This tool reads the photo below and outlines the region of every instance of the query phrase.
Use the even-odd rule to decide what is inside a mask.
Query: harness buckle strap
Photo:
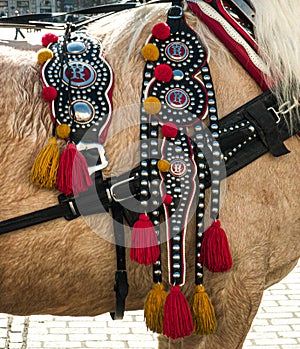
[[[58,200],[60,204],[65,205],[65,206],[68,210],[68,213],[64,215],[64,218],[67,220],[72,220],[79,217],[81,215],[78,210],[74,197],[66,196],[65,194],[61,194],[58,196]]]
[[[129,185],[127,186],[123,186],[128,183],[129,183],[134,180],[139,176],[138,173],[135,173],[134,175],[128,178],[118,182],[114,184],[110,187],[110,192],[111,196],[115,202],[121,202],[136,196],[137,194],[138,193],[133,194],[131,193]],[[121,188],[120,192],[123,194],[123,197],[119,197],[121,196],[117,194],[116,191],[117,188]]]
[[[262,141],[267,148],[272,154],[274,156],[280,156],[289,153],[289,151],[284,144],[281,138],[280,133],[278,127],[278,121],[279,120],[275,121],[273,116],[266,107],[262,101],[258,100],[256,103],[247,107],[245,116],[253,125]]]
[[[102,144],[94,142],[95,143],[90,143],[82,142],[82,141],[78,143],[77,146],[78,151],[85,151],[93,149],[97,149],[100,160],[100,164],[89,166],[88,169],[89,175],[90,175],[98,171],[100,171],[107,167],[108,163],[108,161],[105,155],[105,149]]]
[[[274,107],[270,107],[266,110],[271,111],[272,111],[277,119],[276,121],[277,125],[281,120],[281,117],[291,112],[293,109],[298,107],[300,103],[299,104],[299,100],[298,100],[294,97],[293,101],[287,101],[280,105],[277,110]]]

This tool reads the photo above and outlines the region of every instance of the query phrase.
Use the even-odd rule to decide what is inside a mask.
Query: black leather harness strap
[[[13,231],[21,229],[27,227],[43,223],[52,220],[63,217],[68,220],[76,218],[80,216],[74,198],[68,198],[63,195],[59,195],[59,204],[57,205],[40,210],[20,216],[12,218],[6,221],[0,222],[0,234],[4,234]]]

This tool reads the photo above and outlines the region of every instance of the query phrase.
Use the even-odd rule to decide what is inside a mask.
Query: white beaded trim
[[[201,0],[188,0],[188,1],[196,4],[201,10],[204,13],[209,17],[217,21],[223,28],[232,39],[244,48],[249,58],[254,65],[261,71],[266,74],[268,73],[267,67],[263,61],[260,57],[251,47],[237,31],[211,6]]]

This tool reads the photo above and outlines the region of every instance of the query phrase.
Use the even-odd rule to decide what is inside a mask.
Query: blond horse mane
[[[299,63],[300,53],[300,28],[298,24],[300,16],[299,0],[252,0],[256,9],[256,35],[260,53],[268,67],[270,74],[266,79],[269,85],[277,97],[280,104],[286,101],[292,101],[299,98],[300,84],[300,67]]]

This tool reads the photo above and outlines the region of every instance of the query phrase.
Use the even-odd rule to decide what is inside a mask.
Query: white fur
[[[300,28],[299,24],[300,12],[299,0],[253,0],[256,11],[256,35],[261,55],[267,64],[271,74],[267,81],[271,87],[274,81],[276,87],[272,87],[278,98],[281,103],[289,100],[298,99],[300,94]]]

